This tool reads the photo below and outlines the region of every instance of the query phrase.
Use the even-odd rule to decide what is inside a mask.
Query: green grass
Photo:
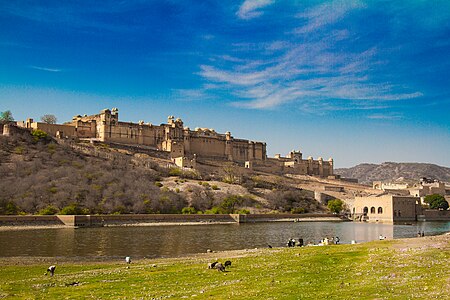
[[[448,266],[450,255],[448,242],[444,242],[444,248],[424,247],[408,248],[397,241],[383,241],[364,244],[314,247],[252,250],[236,252],[212,253],[222,262],[228,259],[232,260],[232,266],[224,273],[206,268],[208,262],[214,261],[210,253],[193,258],[134,261],[128,268],[123,261],[102,263],[58,263],[55,276],[53,277],[43,275],[48,265],[40,263],[29,265],[8,265],[3,262],[0,278],[0,298],[45,299],[180,299],[188,298],[197,299],[433,299],[445,299],[450,287],[450,272]],[[232,259],[224,255],[238,256]]]

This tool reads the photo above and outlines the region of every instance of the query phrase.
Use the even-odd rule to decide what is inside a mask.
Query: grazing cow
[[[214,268],[215,268],[219,271],[224,272],[225,270],[225,268],[222,263],[218,262],[220,263],[215,264]]]
[[[231,266],[231,261],[227,260],[226,262],[225,260],[224,266],[225,268],[229,266]]]
[[[46,276],[49,272],[51,276],[53,276],[55,271],[56,267],[55,265],[51,265],[47,270],[45,273]]]
[[[214,261],[216,262],[208,263],[208,269],[214,269],[216,265],[218,262],[219,261]]]

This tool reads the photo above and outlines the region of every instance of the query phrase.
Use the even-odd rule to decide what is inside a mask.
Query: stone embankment
[[[341,217],[331,214],[251,214],[247,215],[233,214],[207,214],[201,215],[191,214],[154,214],[150,215],[146,214],[136,214],[132,215],[66,215],[44,216],[0,216],[0,227],[11,226],[57,226],[80,227],[111,226],[128,226],[133,225],[137,226],[154,225],[170,225],[177,224],[181,225],[204,224],[221,224],[244,223],[282,221],[342,221]]]

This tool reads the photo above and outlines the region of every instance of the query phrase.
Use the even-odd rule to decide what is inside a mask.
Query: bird
[[[47,270],[44,275],[47,275],[49,272],[51,276],[53,276],[55,271],[56,267],[55,265],[51,265]]]
[[[132,263],[131,262],[131,257],[127,256],[126,258],[125,256],[125,262],[128,264]]]
[[[231,261],[227,260],[226,262],[225,260],[224,266],[225,268],[229,266],[231,266]]]

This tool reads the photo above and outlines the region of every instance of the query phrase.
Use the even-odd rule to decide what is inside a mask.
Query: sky
[[[186,127],[210,127],[220,132],[230,131],[234,137],[266,142],[269,157],[278,153],[285,155],[292,150],[301,150],[304,156],[334,158],[335,167],[350,167],[360,163],[403,162],[427,162],[450,167],[450,1],[307,1],[285,0],[195,1],[179,0],[75,1],[53,0],[29,1],[0,1],[0,111],[10,110],[17,121],[31,117],[37,121],[45,114],[54,114],[60,123],[70,121],[74,115],[95,114],[105,108],[118,107],[121,121],[165,123],[169,115],[182,118]]]

